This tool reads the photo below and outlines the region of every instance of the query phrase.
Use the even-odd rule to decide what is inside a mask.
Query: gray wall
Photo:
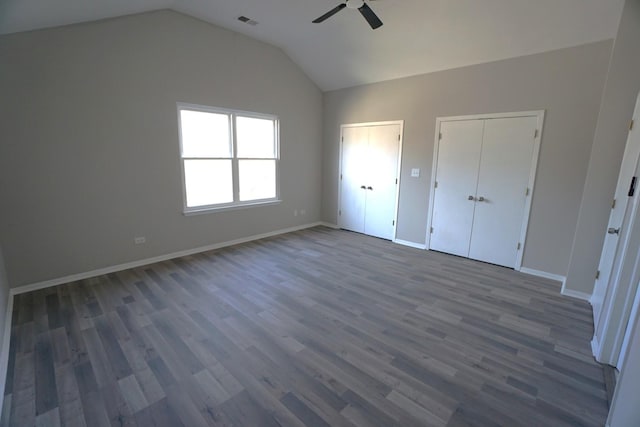
[[[616,184],[628,132],[629,125],[640,86],[640,0],[626,0],[614,47],[599,115],[581,205],[565,287],[571,290],[592,294],[594,284]]]
[[[10,283],[13,287],[312,222],[320,220],[322,133],[322,93],[280,49],[174,12],[160,11],[98,22],[0,37],[0,128],[3,134],[0,149],[0,199],[3,205],[0,228]],[[176,105],[178,101],[275,114],[281,119],[281,205],[186,217],[182,213],[182,201]],[[146,245],[133,245],[133,236],[147,236]],[[306,215],[293,217],[293,209],[306,209]]]
[[[600,102],[613,41],[605,41],[572,48],[352,88],[324,93],[324,140],[323,219],[336,224],[338,195],[339,124],[349,123],[405,119],[397,239],[424,244],[425,238],[436,117],[444,116],[545,109],[546,114],[526,248],[522,266],[563,276],[567,270]],[[410,170],[415,167],[422,169],[420,178],[410,178]]]

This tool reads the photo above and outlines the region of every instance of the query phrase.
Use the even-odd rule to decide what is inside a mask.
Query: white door
[[[640,132],[633,128],[629,133],[615,195],[616,202],[611,212],[607,232],[599,265],[600,275],[596,281],[592,301],[594,317],[594,355],[599,362],[619,366],[625,331],[631,310],[631,303],[640,279],[640,212],[638,208],[639,200],[638,191],[640,186],[637,181],[640,177]],[[634,114],[635,121],[640,117],[640,96]]]
[[[469,253],[469,246],[474,213],[478,170],[479,166],[484,124],[484,120],[467,120],[459,121],[442,122],[440,128],[441,139],[438,146],[431,231],[430,249],[467,257]]]
[[[385,125],[383,126],[370,126],[369,131],[369,140],[367,161],[368,171],[368,177],[366,187],[366,204],[364,224],[364,233],[373,236],[391,240],[393,238],[398,181],[398,161],[400,125]]]
[[[608,230],[612,231],[621,229],[625,216],[629,216],[628,191],[631,180],[639,160],[640,152],[640,135],[636,132],[630,132],[627,141],[616,188],[608,225]],[[610,278],[620,239],[619,232],[606,233],[598,269],[599,273],[594,286],[594,290],[590,302],[593,307],[594,325],[599,325],[604,301]],[[635,106],[634,117],[639,119],[640,113],[640,95]]]
[[[474,216],[469,251],[470,258],[512,268],[516,265],[519,243],[525,210],[525,204],[528,193],[527,189],[534,150],[537,117],[517,117],[513,118],[490,119],[485,121]]]
[[[338,221],[341,228],[387,239],[394,239],[396,205],[398,190],[398,176],[400,152],[401,124],[372,124],[368,126],[364,125],[342,126],[342,135],[340,203]]]
[[[341,181],[340,201],[339,224],[341,228],[362,233],[364,232],[364,223],[366,192],[366,182],[368,178],[367,165],[368,139],[368,127],[344,127],[342,134]]]

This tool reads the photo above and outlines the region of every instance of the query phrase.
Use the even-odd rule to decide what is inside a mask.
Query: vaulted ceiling
[[[0,34],[4,34],[83,22],[141,12],[169,8],[272,44],[284,50],[322,90],[330,90],[536,53],[614,38],[620,18],[624,0],[373,0],[368,3],[385,24],[373,31],[357,10],[345,9],[321,24],[313,24],[312,20],[339,4],[342,0],[64,0],[0,0]],[[257,22],[256,26],[236,20],[241,14]]]

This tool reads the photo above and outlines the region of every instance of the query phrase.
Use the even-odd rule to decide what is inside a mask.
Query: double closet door
[[[341,228],[387,239],[393,239],[394,236],[399,164],[400,138],[401,133],[400,124],[367,125],[342,126],[342,141],[340,183],[340,203],[338,215],[338,221]]]
[[[536,154],[535,145],[538,132],[538,116],[445,121],[440,122],[440,139],[437,145],[436,167],[431,219],[430,249],[453,254],[512,268],[516,267],[519,252],[522,248],[521,237],[525,221],[527,199],[530,195],[529,183]]]

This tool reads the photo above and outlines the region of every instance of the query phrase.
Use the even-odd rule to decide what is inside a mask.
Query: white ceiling
[[[324,91],[536,53],[608,39],[615,37],[623,6],[625,0],[372,0],[370,5],[385,24],[374,32],[356,10],[346,9],[319,25],[310,22],[335,6],[343,0],[4,0],[0,0],[0,34],[17,32],[88,21],[146,11],[169,8],[281,47]],[[241,23],[236,18],[242,14],[260,23],[256,27]]]

